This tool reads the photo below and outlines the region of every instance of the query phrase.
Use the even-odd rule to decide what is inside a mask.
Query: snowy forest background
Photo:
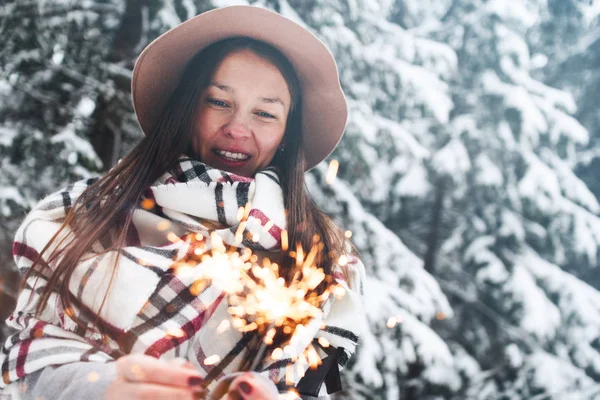
[[[351,232],[367,267],[366,296],[369,328],[350,367],[343,373],[347,390],[337,399],[600,399],[600,108],[600,0],[264,0],[250,2],[271,8],[309,27],[331,48],[339,64],[342,84],[350,100],[350,119],[345,138],[332,156],[341,162],[337,181],[326,185],[327,160],[307,175],[307,182],[318,203]],[[0,316],[4,319],[13,303],[18,280],[10,255],[11,238],[25,213],[44,195],[76,179],[96,175],[113,165],[141,136],[130,103],[130,75],[137,55],[149,41],[176,24],[212,7],[245,3],[239,1],[157,0],[4,0],[0,13],[0,272]]]

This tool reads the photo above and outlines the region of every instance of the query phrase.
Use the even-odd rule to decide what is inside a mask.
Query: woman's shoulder
[[[41,199],[32,209],[27,216],[26,220],[32,218],[55,219],[61,218],[66,214],[83,192],[100,178],[87,178],[71,183]]]

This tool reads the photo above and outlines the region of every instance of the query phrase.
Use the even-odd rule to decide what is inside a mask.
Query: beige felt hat
[[[244,36],[263,41],[273,46],[288,58],[297,73],[302,90],[303,110],[302,131],[307,170],[313,167],[329,155],[342,137],[347,118],[347,102],[340,85],[338,71],[334,58],[327,48],[317,37],[301,26],[277,13],[255,6],[231,6],[208,11],[188,20],[163,34],[148,45],[139,56],[134,68],[132,80],[132,99],[136,115],[142,129],[146,134],[152,131],[167,100],[178,84],[187,63],[197,53],[208,45],[226,38]]]

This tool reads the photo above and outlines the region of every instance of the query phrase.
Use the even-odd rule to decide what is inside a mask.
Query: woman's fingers
[[[106,400],[118,400],[125,399],[136,400],[140,399],[147,400],[191,400],[203,398],[199,392],[196,393],[189,389],[180,388],[148,383],[121,382],[110,389],[106,394]]]
[[[278,390],[273,382],[260,374],[251,372],[243,374],[235,378],[230,384],[228,393],[229,399],[236,400],[263,400],[278,399]]]
[[[199,373],[194,369],[179,365],[174,365],[164,361],[146,355],[138,354],[134,354],[120,358],[117,362],[117,377],[122,379],[127,382],[143,382],[185,388],[189,388],[200,387],[203,380]]]

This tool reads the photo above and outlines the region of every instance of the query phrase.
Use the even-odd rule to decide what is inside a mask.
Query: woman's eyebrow
[[[210,86],[213,86],[226,92],[230,92],[228,93],[234,92],[234,89],[231,87],[227,85],[216,82],[211,82]]]
[[[262,102],[267,103],[278,103],[285,108],[285,106],[283,102],[280,98],[276,97],[262,97],[261,100]]]

